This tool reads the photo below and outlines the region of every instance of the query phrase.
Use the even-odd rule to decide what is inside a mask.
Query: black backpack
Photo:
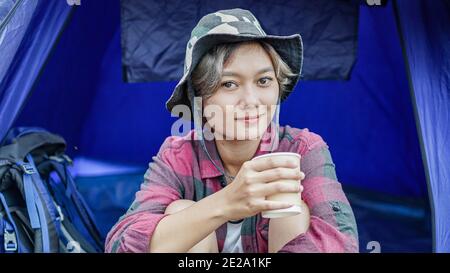
[[[104,240],[101,236],[92,213],[77,189],[74,180],[69,171],[68,166],[72,163],[70,158],[64,153],[66,144],[63,138],[40,128],[23,127],[10,130],[0,146],[0,253],[17,252],[21,253],[38,252],[103,252]]]

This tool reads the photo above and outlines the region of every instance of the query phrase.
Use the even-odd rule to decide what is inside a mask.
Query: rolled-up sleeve
[[[354,215],[351,207],[336,176],[335,169],[328,146],[319,135],[309,132],[310,136],[306,141],[306,145],[302,146],[299,152],[302,156],[301,163],[301,169],[305,174],[305,178],[302,182],[304,189],[302,196],[303,201],[308,205],[310,212],[310,224],[308,230],[290,241],[279,250],[279,252],[293,252],[297,253],[306,252],[358,252],[359,248],[357,227]]]
[[[157,155],[152,158],[153,160],[150,164],[144,176],[144,180],[139,190],[136,194],[135,199],[125,215],[123,215],[110,231],[107,236],[105,246],[105,252],[148,252],[151,239],[157,225],[166,215],[165,210],[169,204],[176,200],[181,199],[184,189],[173,165],[169,162],[167,153],[170,149],[166,140]]]

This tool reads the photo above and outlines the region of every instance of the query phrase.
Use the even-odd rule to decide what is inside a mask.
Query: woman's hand
[[[297,193],[303,191],[300,181],[306,176],[301,172],[297,162],[289,158],[283,157],[266,157],[245,162],[239,171],[233,182],[217,193],[219,200],[223,207],[223,215],[227,221],[240,219],[252,216],[266,210],[270,210],[287,208],[292,206],[292,204],[280,202],[265,200],[265,197],[273,194],[293,192]],[[298,185],[277,180],[287,179],[299,181]]]

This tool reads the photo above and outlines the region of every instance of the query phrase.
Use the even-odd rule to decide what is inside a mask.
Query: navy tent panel
[[[305,52],[305,60],[301,78],[309,80],[328,79],[347,79],[355,60],[355,54],[357,41],[358,1],[301,0],[275,1],[245,1],[241,0],[219,1],[196,0],[192,1],[178,0],[169,2],[154,0],[122,0],[122,36],[124,77],[129,82],[144,82],[162,80],[178,80],[182,77],[185,48],[190,36],[190,32],[201,17],[211,12],[238,7],[251,10],[259,20],[262,27],[268,34],[281,35],[302,34],[303,42],[309,47]]]

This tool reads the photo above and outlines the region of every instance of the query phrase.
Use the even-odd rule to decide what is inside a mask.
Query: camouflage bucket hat
[[[303,46],[301,36],[298,34],[287,36],[281,36],[267,35],[261,27],[258,21],[250,11],[238,8],[233,9],[223,10],[208,14],[201,18],[196,27],[192,30],[190,39],[187,44],[186,50],[183,76],[176,86],[171,96],[166,103],[166,107],[170,113],[175,105],[182,104],[186,105],[192,110],[191,101],[194,96],[190,86],[190,77],[193,71],[205,53],[218,44],[255,40],[261,40],[271,45],[288,65],[296,76],[291,79],[291,83],[286,88],[281,98],[281,102],[291,93],[298,81],[301,72],[303,61]]]

